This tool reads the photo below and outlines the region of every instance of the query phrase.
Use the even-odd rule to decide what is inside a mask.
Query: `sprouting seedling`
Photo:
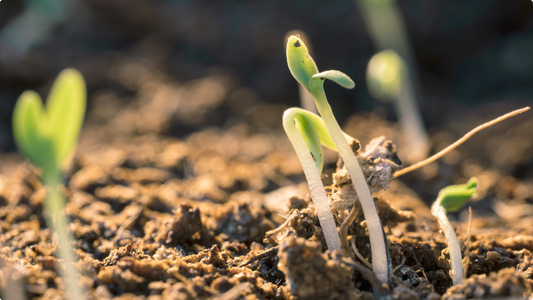
[[[421,114],[416,104],[412,86],[408,72],[407,65],[399,55],[393,50],[385,50],[374,55],[369,62],[367,70],[367,81],[370,94],[375,97],[383,101],[393,101],[402,130],[407,141],[407,148],[404,156],[407,161],[412,163],[417,162],[427,157],[430,147],[429,139],[423,125]]]
[[[71,237],[67,230],[69,222],[68,218],[64,211],[65,201],[59,186],[63,182],[62,168],[75,147],[83,121],[86,105],[86,96],[85,85],[82,75],[74,69],[66,69],[60,73],[54,84],[44,107],[41,99],[38,94],[33,91],[26,91],[19,98],[15,106],[13,117],[13,132],[15,141],[20,151],[34,164],[41,168],[43,181],[47,189],[47,193],[44,205],[48,226],[57,234],[58,244],[57,248],[59,257],[65,261],[66,267],[63,276],[71,299],[83,299],[83,291],[77,282],[78,272],[72,266],[75,261],[75,255],[70,246]]]
[[[476,192],[477,184],[477,178],[471,178],[466,184],[460,185],[452,185],[444,188],[439,192],[438,196],[431,209],[432,214],[436,217],[443,232],[447,240],[449,248],[451,270],[452,274],[453,285],[461,284],[463,277],[463,271],[461,249],[460,244],[455,232],[446,215],[447,212],[454,212],[459,210],[472,196]]]
[[[321,226],[323,230],[327,245],[329,250],[340,250],[341,244],[326,193],[321,178],[324,160],[322,146],[325,146],[336,151],[335,145],[328,132],[322,119],[316,114],[300,108],[291,108],[286,110],[283,116],[283,126],[293,146],[302,165],[303,170],[309,185],[311,196],[315,205]],[[348,141],[355,141],[352,137],[344,134]]]
[[[298,36],[293,36],[288,37],[287,48],[287,60],[290,71],[294,78],[304,86],[311,93],[329,135],[341,157],[349,174],[363,210],[369,232],[373,264],[373,270],[380,281],[384,283],[388,282],[389,268],[388,270],[387,251],[382,226],[370,191],[364,176],[355,156],[334,116],[325,94],[323,84],[326,78],[346,88],[352,88],[356,85],[347,75],[339,71],[333,70],[319,72],[314,60],[310,57],[306,46]],[[316,182],[320,180],[314,164],[309,164],[313,160],[302,138],[289,124],[288,134],[302,164],[310,165],[302,168],[315,171],[304,172],[308,181]],[[317,213],[320,219],[320,213],[332,215],[326,198],[320,200],[316,198],[322,185],[310,187],[311,195],[317,206]],[[321,226],[325,225],[321,221]]]

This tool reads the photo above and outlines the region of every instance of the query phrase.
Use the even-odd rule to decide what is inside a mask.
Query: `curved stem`
[[[316,209],[320,224],[322,228],[326,241],[329,250],[341,250],[341,244],[338,232],[324,187],[317,168],[304,140],[298,130],[294,121],[294,110],[285,112],[283,119],[283,127],[296,152],[302,166],[306,179],[308,183],[311,196]]]
[[[449,249],[451,270],[452,274],[453,285],[461,284],[463,277],[463,271],[461,249],[459,242],[455,232],[446,215],[446,210],[436,202],[432,206],[432,214],[436,217],[443,232],[447,240]]]
[[[327,100],[323,87],[323,81],[319,79],[310,81],[311,93],[314,97],[318,110],[322,117],[330,135],[335,143],[336,147],[342,158],[352,181],[353,186],[360,201],[367,224],[371,246],[373,269],[377,277],[381,282],[388,283],[388,267],[385,241],[379,217],[370,191],[360,166],[332,112],[331,108]]]

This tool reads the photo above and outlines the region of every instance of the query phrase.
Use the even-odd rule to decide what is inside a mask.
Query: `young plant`
[[[324,160],[323,157],[322,145],[336,151],[335,145],[328,132],[322,119],[317,115],[301,108],[290,108],[284,112],[283,119],[283,126],[294,148],[301,163],[305,175],[308,182],[309,188],[326,241],[329,250],[341,250],[341,243],[329,203],[321,178]],[[344,133],[345,138],[351,142],[355,140]]]
[[[407,161],[411,163],[417,162],[427,157],[430,147],[429,139],[423,125],[421,114],[416,104],[407,66],[401,57],[394,50],[385,50],[374,55],[369,62],[367,70],[367,81],[370,94],[375,97],[383,101],[393,101],[399,122],[408,145],[404,156]]]
[[[32,163],[41,168],[43,182],[47,189],[47,193],[44,203],[44,209],[47,223],[51,230],[57,234],[58,242],[57,249],[59,258],[63,259],[66,267],[62,275],[64,279],[70,299],[83,299],[83,291],[78,282],[78,273],[73,265],[77,259],[70,245],[71,237],[67,229],[69,222],[68,217],[64,211],[66,201],[60,190],[60,186],[63,182],[62,167],[73,152],[83,121],[86,105],[86,94],[84,81],[82,76],[78,71],[71,69],[65,69],[59,76],[54,83],[44,108],[40,96],[33,91],[26,91],[19,98],[15,106],[13,117],[13,131],[15,141],[19,149]]]
[[[454,230],[447,217],[446,213],[458,211],[470,198],[476,191],[477,185],[477,179],[471,178],[466,184],[460,185],[454,185],[443,188],[439,193],[438,196],[431,209],[432,214],[436,217],[443,232],[447,240],[449,248],[451,270],[452,274],[453,285],[461,284],[463,277],[463,271],[461,249],[459,241]]]
[[[360,166],[345,136],[335,118],[326,97],[323,86],[326,78],[346,88],[352,88],[356,85],[347,75],[339,71],[333,70],[319,72],[314,60],[310,57],[306,46],[298,36],[293,35],[288,38],[286,54],[289,68],[294,78],[308,90],[312,96],[330,137],[341,157],[350,176],[354,188],[361,204],[368,228],[370,239],[373,264],[373,270],[379,280],[384,283],[388,282],[389,273],[386,244],[380,220],[370,191]],[[302,164],[308,165],[313,159],[302,138],[295,129],[296,125],[287,124],[287,132]],[[319,202],[321,208],[317,208],[317,212],[327,210],[329,215],[331,214],[327,199],[317,200],[317,196],[323,188],[321,184],[310,187],[311,195],[314,201]],[[303,168],[307,169],[306,178],[314,182],[320,182],[320,177],[314,164]],[[314,177],[309,178],[308,173]],[[335,227],[335,235],[338,234]],[[336,247],[340,248],[340,242]]]

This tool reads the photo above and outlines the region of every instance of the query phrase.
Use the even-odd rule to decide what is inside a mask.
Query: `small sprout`
[[[447,240],[449,248],[451,269],[453,284],[456,285],[461,283],[463,278],[463,271],[461,249],[460,244],[455,232],[446,215],[446,212],[454,212],[458,210],[475,194],[477,186],[477,178],[471,178],[466,184],[460,185],[454,185],[443,188],[439,193],[438,196],[431,209],[432,213],[437,219],[442,230]]]
[[[376,98],[385,101],[393,101],[403,133],[406,138],[408,146],[404,155],[407,161],[413,163],[426,158],[430,148],[430,142],[424,127],[421,115],[416,103],[406,64],[400,56],[394,50],[385,50],[374,55],[369,62],[367,70],[367,81],[370,94]]]
[[[71,69],[67,69],[60,74],[54,84],[47,100],[46,107],[43,106],[42,101],[38,94],[33,91],[27,91],[22,94],[16,104],[13,115],[13,127],[15,141],[21,152],[33,163],[43,170],[45,180],[52,180],[61,169],[75,145],[82,125],[86,106],[84,79],[78,71]]]
[[[477,178],[471,178],[466,184],[460,185],[452,185],[444,188],[439,192],[437,200],[440,206],[444,207],[447,212],[455,212],[464,206],[464,205],[476,191],[477,185]]]
[[[386,241],[378,214],[370,191],[360,166],[345,136],[335,118],[326,97],[323,85],[326,78],[346,88],[352,88],[356,85],[347,75],[339,71],[327,71],[319,73],[318,69],[314,61],[309,55],[308,50],[303,41],[297,36],[293,35],[288,38],[286,51],[289,69],[294,78],[304,86],[311,93],[331,140],[342,158],[362,207],[367,223],[370,240],[374,272],[381,282],[387,283],[389,275]],[[331,234],[337,236],[333,239],[339,241],[338,233],[334,222],[325,223],[326,218],[333,220],[329,203],[321,182],[319,174],[306,145],[293,122],[285,121],[284,117],[284,127],[298,155],[308,181],[312,199],[314,201],[322,228],[326,237]],[[340,249],[340,242],[333,245],[327,244],[330,250]]]
[[[61,169],[73,151],[82,125],[86,106],[86,97],[85,84],[82,76],[77,70],[67,69],[60,73],[54,84],[44,107],[38,94],[32,91],[26,91],[21,95],[16,103],[13,115],[13,131],[15,142],[22,153],[34,164],[40,167],[43,172],[43,181],[47,189],[47,193],[44,205],[47,224],[58,236],[58,255],[65,263],[65,268],[62,275],[66,284],[68,299],[83,299],[83,289],[78,282],[79,274],[73,266],[77,258],[69,245],[72,238],[67,230],[69,221],[64,211],[65,201],[59,186],[63,179]]]

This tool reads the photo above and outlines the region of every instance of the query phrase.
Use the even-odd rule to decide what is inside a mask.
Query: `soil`
[[[234,93],[222,78],[210,77],[182,85],[156,79],[140,92],[136,100],[121,108],[121,113],[105,120],[105,110],[94,109],[89,113],[76,154],[65,174],[65,194],[68,199],[66,211],[71,221],[70,227],[79,261],[75,266],[83,275],[81,281],[91,299],[295,299],[373,299],[372,275],[351,250],[349,258],[327,250],[314,208],[308,196],[298,160],[282,130],[268,130],[254,118],[234,112],[225,95]],[[394,270],[388,287],[374,287],[396,299],[459,299],[475,297],[530,297],[533,291],[533,209],[532,200],[533,182],[516,179],[504,170],[483,165],[480,158],[504,151],[499,149],[472,157],[477,145],[468,141],[464,148],[430,167],[393,181],[389,190],[375,193],[377,205],[388,240]],[[57,274],[66,265],[55,257],[56,247],[44,219],[43,205],[45,190],[39,180],[39,171],[14,153],[1,166],[0,207],[2,281],[0,288],[6,299],[62,299],[63,280]],[[480,182],[479,195],[474,202],[469,247],[465,211],[451,216],[462,244],[467,277],[463,284],[452,287],[446,242],[428,208],[431,199],[422,199],[419,195],[425,193],[435,196],[443,182],[476,175]],[[525,154],[510,146],[512,157],[500,164],[531,173],[531,165],[516,163],[530,157],[532,118],[519,118],[495,127],[491,134],[491,143],[503,145],[517,139],[526,141]],[[345,130],[358,132],[362,144],[368,143],[371,137],[385,134],[397,141],[397,164],[401,158],[402,138],[394,124],[368,113],[354,115],[347,123]],[[209,127],[181,137],[166,134],[171,123],[188,122],[187,113],[201,117],[224,110],[232,120],[225,128]],[[371,262],[370,248],[363,215],[360,211],[347,233],[364,260]],[[329,189],[333,199],[339,200],[337,182],[344,173],[333,174],[337,155],[328,151],[328,178],[337,178]],[[161,105],[170,92],[183,95],[175,105]],[[337,205],[334,211],[339,225],[348,214],[347,209]],[[440,132],[434,142],[436,148],[449,140]],[[196,99],[184,112],[180,99]],[[276,105],[264,105],[263,111],[283,111]],[[409,187],[425,183],[426,187],[418,191]],[[114,105],[112,96],[107,95],[108,108]]]
[[[313,19],[284,1],[272,1],[277,9],[265,9],[264,2],[252,1],[227,8],[223,2],[207,5],[207,0],[180,5],[166,1],[112,1],[84,0],[83,13],[74,15],[19,61],[0,61],[0,94],[13,102],[1,101],[0,152],[0,298],[5,299],[64,299],[64,280],[58,275],[63,268],[78,268],[88,299],[373,299],[378,292],[396,299],[455,299],[478,298],[533,299],[533,119],[529,112],[488,129],[435,163],[391,181],[389,189],[374,194],[390,250],[393,268],[388,286],[379,285],[366,265],[372,262],[368,234],[361,209],[348,230],[348,238],[363,259],[350,250],[349,257],[328,250],[297,157],[281,127],[281,117],[289,99],[296,99],[296,85],[287,72],[280,38],[297,24],[317,36],[316,50],[323,58],[355,57],[351,63],[320,61],[352,74],[364,67],[373,50],[366,38],[339,39],[366,31],[353,15],[351,2],[323,9],[323,1],[308,1]],[[502,63],[498,72],[466,75],[463,97],[475,99],[480,93],[492,102],[465,109],[439,93],[452,87],[443,85],[442,78],[452,77],[472,53],[532,23],[527,21],[533,13],[525,3],[495,2],[489,11],[466,31],[458,26],[448,34],[435,18],[436,8],[423,6],[425,26],[414,26],[415,12],[405,15],[416,43],[425,45],[416,55],[426,67],[423,83],[435,104],[421,104],[435,152],[444,148],[472,128],[510,110],[522,107],[532,88]],[[76,152],[65,170],[64,195],[68,200],[66,209],[78,262],[70,267],[57,258],[53,234],[46,225],[43,204],[46,192],[40,181],[40,171],[16,154],[8,133],[10,113],[19,91],[30,88],[43,92],[59,70],[76,66],[84,75],[88,83],[89,108]],[[471,201],[472,221],[469,225],[468,207],[449,215],[462,246],[466,279],[453,287],[446,241],[429,209],[440,189],[448,185],[463,183],[473,176],[479,179],[478,195]],[[379,104],[373,110],[354,113],[353,106],[332,102],[346,132],[360,140],[363,149],[374,137],[384,136],[392,141],[390,161],[398,167],[406,149],[404,136],[386,111],[393,105]],[[337,184],[344,175],[336,153],[327,150],[324,181],[334,207],[333,212],[339,226],[345,219],[353,202],[343,206],[344,196],[350,195],[349,185]],[[0,10],[2,26],[23,10],[22,4],[5,1],[7,9]],[[516,94],[499,97],[482,80],[485,76]],[[472,52],[448,51],[459,35]],[[484,24],[507,19],[499,29],[487,33]],[[506,43],[497,46],[508,50],[533,49]],[[339,32],[331,15],[347,24]],[[332,89],[345,104],[352,97]],[[327,46],[347,39],[347,47]],[[448,37],[432,43],[439,36]]]

